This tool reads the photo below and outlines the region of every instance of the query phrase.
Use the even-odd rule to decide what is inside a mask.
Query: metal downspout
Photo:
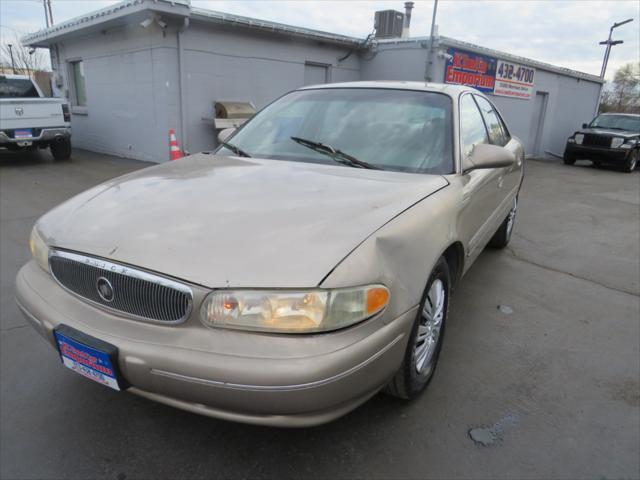
[[[185,155],[189,155],[187,124],[187,109],[186,82],[184,68],[184,42],[182,36],[189,26],[189,18],[184,18],[184,23],[178,30],[177,34],[178,54],[179,85],[180,105],[180,127],[182,146]]]

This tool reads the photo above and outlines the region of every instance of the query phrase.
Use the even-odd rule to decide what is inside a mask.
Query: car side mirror
[[[588,124],[587,123],[583,123],[582,126],[583,130],[585,128],[588,128]]]
[[[218,134],[217,138],[219,143],[223,143],[224,142],[235,132],[236,128],[232,127],[228,128],[226,128],[220,131]]]
[[[463,163],[463,167],[464,172],[480,169],[500,168],[509,167],[515,164],[516,158],[512,152],[503,147],[489,144],[477,144],[474,148],[470,155],[466,157]]]

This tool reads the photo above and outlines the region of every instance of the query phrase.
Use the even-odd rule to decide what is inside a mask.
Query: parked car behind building
[[[587,159],[592,161],[594,165],[611,164],[621,166],[625,172],[631,172],[637,167],[640,153],[640,115],[616,113],[607,113],[596,116],[589,124],[583,124],[582,129],[575,132],[572,136],[568,138],[563,158],[565,164],[572,165],[579,159]]]

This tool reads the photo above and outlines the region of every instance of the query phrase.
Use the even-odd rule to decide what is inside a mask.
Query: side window
[[[508,135],[493,105],[483,97],[475,96],[475,98],[481,111],[487,127],[488,128],[489,136],[491,143],[500,146],[504,146],[508,143],[509,139]]]
[[[87,100],[84,69],[83,62],[80,60],[70,62],[70,71],[72,80],[73,92],[72,100],[74,105],[79,106],[87,106]]]
[[[460,121],[461,139],[463,152],[466,156],[470,155],[476,145],[485,143],[489,143],[487,132],[483,119],[477,106],[471,95],[467,94],[462,97],[460,101]]]

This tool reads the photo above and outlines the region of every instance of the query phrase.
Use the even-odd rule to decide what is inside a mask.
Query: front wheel
[[[563,156],[563,161],[565,165],[574,165],[576,161],[576,158],[572,155],[565,151],[564,155]]]
[[[413,398],[426,388],[433,376],[441,350],[444,334],[444,330],[448,314],[450,289],[450,272],[446,260],[442,257],[433,269],[428,281],[409,339],[402,364],[392,380],[386,387],[385,392],[397,397],[408,399]]]
[[[624,171],[628,173],[630,173],[634,171],[638,164],[638,160],[639,152],[638,150],[633,150],[635,151],[631,152],[624,164]]]
[[[70,139],[67,138],[59,141],[55,141],[50,144],[50,149],[55,161],[59,161],[68,160],[71,156],[72,149]]]

